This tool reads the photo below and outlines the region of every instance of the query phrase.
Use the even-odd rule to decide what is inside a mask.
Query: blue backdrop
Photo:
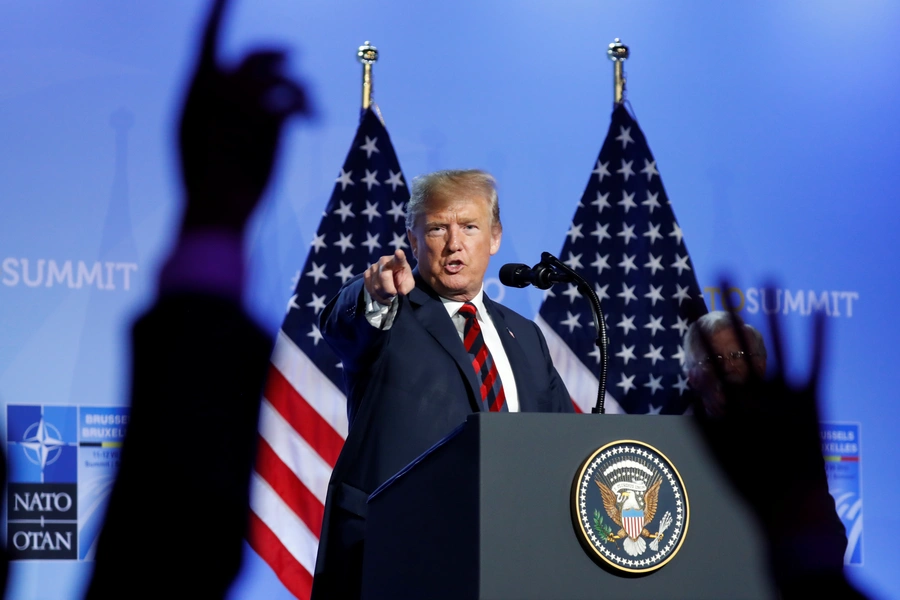
[[[499,260],[534,263],[542,250],[558,252],[608,127],[612,103],[612,67],[604,52],[615,36],[630,46],[627,96],[649,142],[703,288],[713,288],[726,270],[748,299],[744,315],[753,323],[763,322],[748,300],[773,276],[782,294],[796,376],[805,375],[809,293],[831,300],[823,414],[827,421],[859,424],[862,489],[869,525],[864,529],[861,565],[850,568],[852,578],[878,597],[900,597],[896,532],[898,396],[889,377],[899,331],[886,305],[898,293],[896,224],[900,221],[900,110],[900,4],[888,0],[727,2],[486,0],[447,3],[330,1],[306,2],[235,0],[226,20],[225,56],[233,60],[249,48],[272,43],[292,49],[292,71],[309,84],[319,115],[317,122],[291,127],[267,203],[256,215],[248,248],[251,287],[247,303],[263,325],[275,332],[358,121],[361,71],[355,49],[367,39],[380,49],[374,92],[406,177],[440,168],[485,167],[499,179],[505,231]],[[171,241],[180,201],[174,150],[174,121],[207,2],[138,3],[50,1],[0,4],[0,124],[5,146],[0,167],[0,402],[4,408],[26,405],[81,407],[81,425],[96,415],[83,407],[121,407],[127,394],[127,325],[152,300],[157,270]],[[13,598],[79,598],[90,560],[16,561],[8,595]],[[253,555],[233,597],[285,593]],[[203,449],[191,446],[191,428],[173,411],[170,437],[202,469]],[[507,292],[503,302],[534,316],[542,296],[533,292]],[[170,531],[174,543],[197,543],[187,531]],[[172,496],[199,513],[202,502]],[[760,432],[759,443],[779,443]]]

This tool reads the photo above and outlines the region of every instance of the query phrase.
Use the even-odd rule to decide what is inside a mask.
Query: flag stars
[[[638,236],[634,232],[635,225],[628,225],[623,223],[623,227],[621,231],[616,235],[619,237],[623,237],[626,245],[630,242],[632,238],[636,238]]]
[[[680,365],[684,365],[685,355],[684,350],[682,345],[679,345],[676,353],[671,356],[672,359],[678,359]]]
[[[396,222],[400,217],[405,219],[406,215],[403,204],[395,203],[392,199],[391,203],[392,207],[386,214],[394,217],[394,222]]]
[[[340,200],[340,205],[338,209],[334,211],[334,214],[341,216],[341,221],[342,223],[348,218],[352,218],[356,216],[352,211],[350,207],[350,203],[346,203]]]
[[[360,212],[364,215],[368,217],[368,222],[371,223],[374,218],[382,216],[377,209],[377,203],[370,203],[367,199],[366,204],[366,209]]]
[[[607,292],[609,285],[609,283],[601,287],[599,284],[595,282],[595,291],[598,297],[598,300],[602,302],[605,299],[611,298]]]
[[[655,394],[656,389],[662,389],[661,381],[662,377],[655,378],[652,375],[648,377],[651,380],[644,384],[645,387],[652,387],[651,394]],[[662,409],[664,405],[660,404],[658,407],[653,405],[654,404],[649,404],[647,415],[660,415]],[[654,378],[656,380],[654,385]]]
[[[569,333],[572,333],[576,327],[581,328],[582,326],[579,321],[579,315],[571,312],[567,310],[567,319],[561,321],[561,325],[567,326],[569,329]]]
[[[660,174],[656,168],[656,161],[649,161],[646,159],[644,159],[644,168],[639,172],[647,176],[647,182],[651,181],[651,180],[654,175],[658,176]]]
[[[367,159],[371,158],[371,153],[380,153],[376,145],[378,137],[372,138],[367,137],[366,135],[365,140],[366,140],[365,144],[359,147],[359,149],[365,151],[367,156]]]
[[[568,259],[564,263],[570,268],[574,270],[583,268],[581,261],[582,254],[574,255],[571,251],[568,254]]]
[[[399,186],[405,187],[405,184],[402,179],[402,172],[399,171],[395,173],[389,169],[389,178],[383,182],[392,187],[392,191],[396,191],[396,188]]]
[[[621,292],[615,296],[622,298],[626,306],[632,300],[638,300],[634,292],[636,285],[628,286],[623,281],[622,286],[622,292]]]
[[[394,247],[395,251],[399,249],[408,247],[403,235],[404,234],[392,233],[393,240],[388,244],[393,247]]]
[[[341,174],[335,181],[341,184],[341,191],[344,191],[348,185],[355,185],[351,178],[352,171],[345,171],[341,168]]]
[[[683,300],[689,300],[690,296],[688,292],[689,290],[688,286],[683,287],[676,283],[676,293],[672,297],[673,299],[677,299],[680,307]]]
[[[320,266],[313,262],[312,264],[312,268],[306,275],[314,278],[314,284],[318,284],[321,279],[326,279],[329,277],[324,273],[325,265],[324,263]]]
[[[578,290],[576,285],[569,283],[567,289],[564,293],[562,294],[569,297],[570,303],[574,302],[576,298],[578,298],[580,294]]]
[[[631,389],[636,389],[636,387],[633,383],[636,375],[627,376],[623,373],[621,373],[621,378],[620,382],[616,384],[617,387],[621,387],[623,395],[627,394]]]
[[[676,237],[676,244],[680,245],[682,243],[683,235],[682,231],[680,227],[677,223],[673,223],[673,228],[672,232],[668,234],[670,238],[671,237]]]
[[[654,337],[657,331],[662,331],[666,330],[662,323],[663,316],[656,317],[650,316],[648,323],[644,327],[651,330],[651,337]]]
[[[631,270],[637,270],[638,268],[634,262],[637,255],[628,256],[628,255],[623,253],[623,257],[621,262],[616,265],[625,270],[626,277]]]
[[[649,190],[647,190],[647,195],[646,199],[642,202],[642,206],[647,206],[650,214],[653,214],[655,208],[661,208],[658,198],[659,192],[651,194]]]
[[[634,316],[627,317],[623,313],[621,320],[616,326],[623,329],[623,335],[628,335],[629,331],[638,329],[633,323],[634,319]]]
[[[681,276],[684,270],[690,271],[691,267],[687,263],[689,257],[687,254],[683,257],[676,254],[676,261],[670,266],[678,269],[678,275]]]
[[[598,158],[597,164],[595,168],[592,172],[592,174],[597,174],[598,178],[598,182],[602,183],[604,176],[611,176],[609,169],[608,171],[609,162],[603,163],[602,164]],[[598,196],[599,199],[599,193]]]
[[[649,261],[643,265],[645,267],[651,269],[651,276],[655,276],[658,270],[664,270],[662,263],[661,265],[662,256],[656,257],[652,253],[648,253]]]
[[[657,301],[663,301],[664,299],[661,292],[662,292],[663,285],[656,286],[654,286],[651,283],[649,287],[650,291],[643,296],[651,301],[651,305],[655,307]]]
[[[316,325],[312,325],[312,329],[306,336],[313,338],[313,345],[316,346],[323,338],[323,337],[319,329]]]
[[[603,210],[606,208],[612,208],[608,200],[609,192],[602,194],[598,190],[596,199],[590,204],[598,207],[598,213],[602,214]]]
[[[686,333],[689,327],[687,319],[680,316],[676,316],[677,320],[676,324],[671,326],[671,329],[678,329],[679,335],[683,337]]]
[[[340,278],[343,285],[346,281],[353,277],[352,263],[346,266],[341,262],[339,270],[335,274],[335,276]]]
[[[600,348],[596,346],[595,346],[592,351],[587,355],[594,358],[595,358],[595,364],[599,365],[601,357]]]
[[[609,225],[605,224],[601,225],[600,222],[596,222],[595,230],[589,235],[597,237],[597,242],[598,244],[602,243],[603,239],[607,238],[611,239],[611,235],[608,233],[608,229]]]
[[[312,308],[316,314],[320,313],[324,309],[326,305],[326,295],[324,294],[320,296],[313,293],[312,296],[312,300],[305,305]]]
[[[603,270],[611,268],[608,263],[609,254],[602,256],[602,258],[598,251],[596,254],[596,259],[589,265],[597,268],[598,275],[602,274]]]
[[[644,387],[650,387],[651,395],[655,395],[655,392],[662,389],[663,387],[661,383],[662,379],[662,375],[655,377],[649,374],[649,379],[647,383],[644,384]],[[662,404],[657,408],[653,408],[651,404],[651,410],[646,414],[660,414],[662,408]]]
[[[634,143],[630,133],[631,127],[624,127],[620,126],[620,134],[614,139],[622,142],[622,149],[624,150],[628,143]]]
[[[626,366],[627,366],[629,360],[636,360],[636,357],[634,353],[635,345],[627,346],[622,344],[620,352],[616,353],[615,356],[621,358]]]
[[[679,390],[679,397],[685,392],[688,387],[688,381],[683,375],[679,374],[677,377],[677,382],[671,387]]]
[[[335,242],[335,246],[341,247],[341,252],[343,255],[348,248],[352,249],[356,246],[351,242],[352,234],[347,234],[339,233],[340,238],[339,241]]]
[[[572,222],[569,230],[566,235],[570,238],[570,243],[575,243],[578,238],[585,237],[581,232],[582,224],[577,225],[573,222]]]
[[[634,201],[635,193],[628,194],[623,189],[622,200],[617,203],[618,205],[623,207],[625,213],[627,214],[631,208],[635,208],[638,206]]]
[[[658,360],[664,360],[662,353],[663,346],[655,347],[651,344],[649,346],[649,351],[643,355],[644,358],[648,358],[652,361],[652,365],[655,366]]]
[[[311,244],[314,253],[316,253],[321,249],[328,247],[324,241],[325,235],[324,233],[315,236]]]
[[[645,237],[649,237],[651,246],[652,246],[657,239],[662,239],[663,235],[659,233],[660,225],[655,225],[652,223],[648,223],[648,230],[642,235]]]
[[[370,232],[366,232],[366,241],[361,245],[367,247],[370,254],[374,252],[376,248],[381,248],[381,245],[378,240],[380,234],[373,234]]]
[[[379,186],[382,184],[376,179],[378,170],[372,171],[366,170],[366,175],[361,181],[367,184],[367,190],[370,191],[373,185]]]
[[[629,177],[635,174],[632,168],[633,161],[626,161],[622,158],[621,163],[622,167],[615,172],[623,175],[625,182],[627,182]]]
[[[298,309],[301,307],[297,304],[298,294],[293,294],[290,298],[286,309],[286,313],[289,313],[293,309]]]

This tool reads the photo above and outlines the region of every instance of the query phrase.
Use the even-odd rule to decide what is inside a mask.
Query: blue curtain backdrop
[[[255,218],[249,245],[251,310],[273,333],[281,323],[288,297],[358,122],[361,71],[354,52],[367,39],[382,53],[374,69],[375,92],[403,170],[409,176],[440,168],[483,167],[499,177],[505,233],[492,277],[502,262],[535,263],[543,250],[558,253],[610,122],[613,71],[604,50],[616,36],[631,47],[627,97],[648,140],[691,253],[701,289],[716,287],[720,273],[730,272],[746,301],[744,316],[753,324],[763,323],[757,288],[776,278],[797,378],[805,375],[810,303],[828,302],[830,334],[823,391],[826,421],[859,424],[865,526],[860,564],[849,569],[854,580],[879,597],[900,597],[896,532],[898,396],[893,376],[899,329],[891,303],[899,294],[897,225],[900,221],[900,76],[900,4],[886,0],[737,2],[649,0],[630,2],[495,0],[450,3],[329,1],[298,2],[234,0],[226,20],[224,56],[232,61],[248,48],[273,43],[292,49],[291,69],[310,85],[319,120],[291,128],[267,203]],[[172,239],[180,199],[174,151],[174,121],[206,4],[198,0],[162,3],[48,1],[0,4],[0,192],[0,421],[7,450],[16,449],[9,406],[81,406],[80,427],[103,412],[86,408],[123,406],[127,395],[127,325],[153,298],[156,272]],[[78,598],[91,568],[90,560],[16,561],[8,593],[11,598]],[[252,554],[233,597],[250,597],[261,584],[276,598],[285,593]],[[505,291],[492,281],[487,291],[528,316],[535,315],[542,297],[537,291]],[[202,468],[204,450],[191,444],[191,431],[203,423],[183,423],[172,406],[172,429],[187,458]],[[106,471],[78,472],[79,482],[99,481],[90,498],[101,498]],[[187,531],[171,531],[172,543],[203,544]],[[202,513],[203,499],[180,498],[174,489],[173,499]],[[761,431],[757,444],[779,444]],[[706,289],[707,305],[722,303]]]

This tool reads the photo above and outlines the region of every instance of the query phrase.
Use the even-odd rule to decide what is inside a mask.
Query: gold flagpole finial
[[[358,48],[357,56],[363,67],[362,110],[368,109],[372,103],[372,93],[373,89],[372,78],[372,65],[378,60],[378,51],[368,40],[363,45]]]
[[[614,75],[615,105],[618,106],[623,102],[626,82],[624,77],[623,68],[623,63],[629,56],[629,49],[626,45],[622,44],[620,38],[615,38],[614,42],[609,45],[607,53],[609,58],[614,62]]]

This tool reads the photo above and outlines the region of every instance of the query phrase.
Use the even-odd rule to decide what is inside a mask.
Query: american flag
[[[287,307],[287,313],[276,340],[259,420],[259,453],[251,484],[251,523],[248,539],[252,548],[269,564],[286,588],[298,598],[307,599],[310,595],[328,482],[349,428],[339,360],[322,337],[317,325],[319,314],[345,281],[364,270],[379,257],[407,247],[405,232],[405,208],[410,195],[386,130],[372,109],[366,110],[340,173],[307,258]]]
[[[707,311],[683,237],[664,189],[657,166],[638,124],[621,104],[613,112],[611,124],[590,179],[578,205],[559,258],[589,281],[600,299],[606,319],[609,341],[606,411],[610,413],[651,414],[681,414],[688,405],[690,392],[682,372],[684,357],[682,338],[690,322]],[[548,290],[536,320],[546,335],[553,359],[579,411],[588,412],[595,406],[600,372],[600,356],[588,303],[571,284]]]

